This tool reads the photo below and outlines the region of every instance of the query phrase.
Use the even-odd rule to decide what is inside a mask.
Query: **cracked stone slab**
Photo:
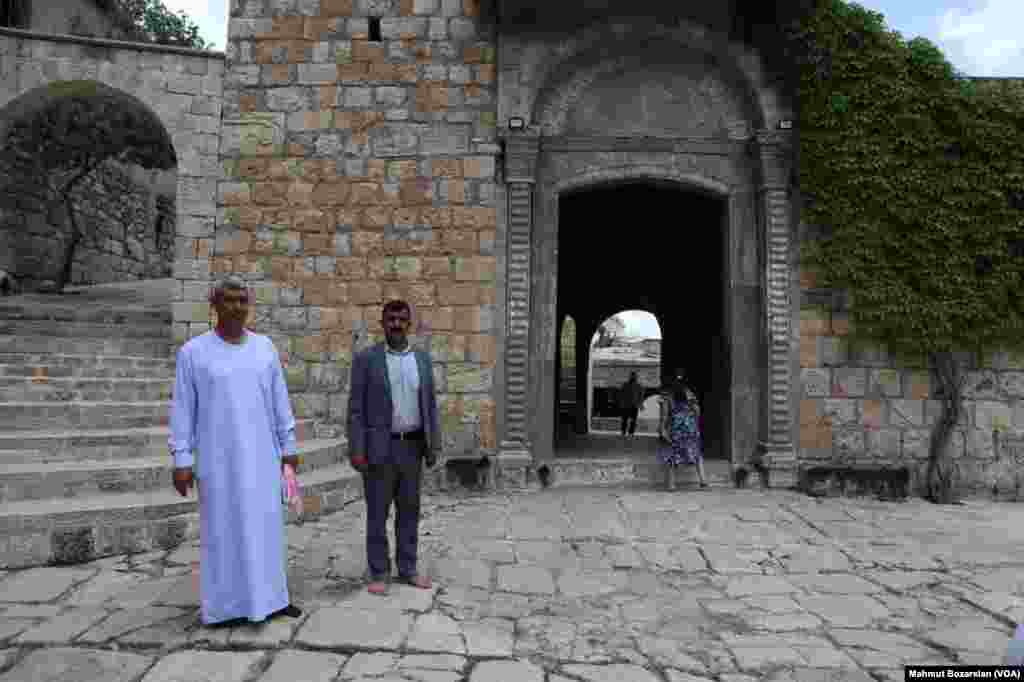
[[[185,680],[215,680],[219,682],[244,682],[252,677],[258,669],[261,662],[267,655],[263,652],[240,652],[180,651],[162,658],[146,675],[141,682],[181,682]]]
[[[47,602],[57,598],[66,592],[75,584],[91,577],[96,571],[68,568],[38,568],[28,570],[7,576],[0,584],[0,602]]]
[[[134,653],[66,648],[49,648],[33,651],[8,672],[0,676],[0,682],[98,682],[134,682],[152,663],[153,657]]]
[[[554,594],[555,590],[554,580],[549,570],[536,566],[510,565],[512,566],[498,566],[498,589],[505,592],[525,594]]]
[[[749,557],[744,557],[742,552],[736,547],[717,545],[704,545],[701,550],[709,563],[712,571],[722,574],[762,574],[761,568],[750,559],[767,558],[767,554],[762,553],[758,554],[748,552]]]
[[[459,623],[446,615],[438,613],[426,613],[418,616],[406,644],[408,649],[418,651],[424,651],[447,652],[459,654],[466,654],[466,649]]]
[[[846,595],[879,593],[883,591],[883,588],[856,575],[837,573],[823,574],[793,575],[789,579],[791,583],[813,593],[840,594]]]
[[[148,579],[140,574],[111,571],[104,571],[77,587],[71,595],[61,602],[69,605],[82,606],[98,606],[108,601],[118,599],[124,591]]]
[[[94,625],[108,616],[108,612],[97,607],[89,607],[70,610],[55,616],[42,624],[23,633],[14,641],[18,644],[66,644],[73,640]]]
[[[785,579],[773,576],[739,576],[729,579],[725,590],[728,597],[741,597],[755,595],[798,593],[799,589]]]
[[[79,642],[97,644],[118,637],[139,629],[151,626],[163,621],[183,616],[186,612],[181,609],[164,607],[151,607],[153,608],[124,610],[115,612],[108,618],[79,637]]]
[[[273,648],[290,641],[302,621],[301,618],[278,617],[261,623],[247,623],[231,628],[229,640],[230,645],[240,645]]]
[[[391,584],[387,595],[374,595],[362,589],[337,604],[357,611],[372,611],[391,610],[417,612],[421,613],[429,610],[433,606],[434,597],[438,590],[437,584],[427,590],[400,584]]]
[[[936,572],[916,571],[868,570],[863,573],[865,578],[892,590],[901,591],[906,591],[921,587],[950,582],[952,581],[950,576]]]
[[[362,611],[346,607],[323,607],[311,614],[299,630],[295,637],[296,642],[304,645],[323,647],[352,647],[368,649],[397,649],[405,640],[411,629],[413,622],[413,616],[396,609],[383,609],[375,611]]]
[[[186,612],[180,616],[138,629],[126,633],[117,638],[117,643],[138,646],[173,648],[184,645],[193,639],[193,634],[200,626],[198,613]]]
[[[806,610],[826,620],[831,626],[853,628],[866,627],[878,620],[889,616],[889,610],[877,600],[867,595],[852,596],[848,595],[813,595],[799,597],[798,601]]]
[[[942,664],[951,662],[948,657],[905,634],[870,630],[836,628],[829,631],[832,638],[855,660],[866,668],[895,669],[907,664]]]
[[[348,657],[340,654],[291,650],[282,650],[276,655],[270,668],[259,678],[259,682],[296,682],[300,680],[304,682],[334,682],[345,665]]]
[[[467,654],[476,657],[491,657],[512,656],[514,648],[514,625],[511,621],[497,618],[488,618],[477,621],[462,623],[462,631],[465,638]]]
[[[637,641],[639,651],[653,662],[661,666],[677,668],[683,671],[701,673],[706,671],[705,665],[694,657],[684,649],[683,643],[676,640],[666,639],[655,637],[640,637]]]
[[[518,682],[544,682],[544,670],[528,661],[521,660],[509,661],[499,661],[489,660],[477,663],[470,675],[469,682],[510,682],[514,680]]]
[[[436,561],[436,568],[438,575],[443,576],[445,584],[456,584],[486,589],[490,587],[491,581],[491,567],[486,562],[470,559],[442,559]]]
[[[566,674],[590,682],[660,682],[659,678],[651,671],[637,665],[621,664],[613,664],[600,666],[590,665],[562,665],[562,671]]]
[[[683,671],[672,669],[665,669],[665,675],[668,682],[713,682],[712,678],[696,675]]]
[[[622,572],[608,571],[582,571],[571,569],[563,572],[559,577],[557,583],[559,592],[564,596],[570,598],[605,595],[623,590],[628,584],[628,575]]]

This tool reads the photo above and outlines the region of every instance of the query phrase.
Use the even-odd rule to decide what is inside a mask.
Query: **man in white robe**
[[[219,283],[209,297],[219,317],[216,329],[189,340],[177,353],[169,445],[175,462],[174,487],[185,497],[193,483],[193,465],[197,464],[200,517],[200,618],[205,625],[232,625],[246,620],[257,622],[280,615],[297,617],[302,611],[290,604],[287,582],[281,479],[284,464],[298,465],[294,432],[295,426],[282,367],[276,350],[270,338],[244,329],[252,295],[239,278],[229,277]],[[193,450],[198,452],[198,463],[193,462]]]

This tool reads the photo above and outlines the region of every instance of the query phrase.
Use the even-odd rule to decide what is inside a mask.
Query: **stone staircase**
[[[75,289],[59,296],[30,294],[0,299],[0,569],[81,562],[108,555],[168,548],[198,535],[198,502],[195,494],[183,499],[171,487],[172,462],[167,451],[167,416],[174,375],[171,335],[171,279]],[[306,495],[306,519],[334,510],[362,496],[359,478],[344,459],[344,439],[316,439],[311,420],[302,420],[296,429],[304,464],[300,476]]]

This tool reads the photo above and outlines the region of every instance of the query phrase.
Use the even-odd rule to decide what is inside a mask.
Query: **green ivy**
[[[823,227],[826,237],[803,245],[802,262],[814,269],[825,286],[850,292],[853,329],[858,336],[881,343],[897,354],[914,355],[1024,346],[1024,306],[1019,297],[1024,288],[1024,256],[1014,254],[1013,244],[1024,239],[1024,210],[1011,206],[1010,194],[1024,191],[1024,81],[971,82],[959,77],[938,48],[923,37],[908,41],[886,27],[882,15],[843,0],[817,0],[815,11],[790,30],[789,38],[799,69],[799,178],[805,223]]]

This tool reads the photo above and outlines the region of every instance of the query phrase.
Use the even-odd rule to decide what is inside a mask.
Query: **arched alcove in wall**
[[[177,158],[171,138],[159,117],[135,96],[95,81],[57,81],[29,91],[7,103],[0,113],[0,267],[18,279],[22,290],[51,289],[69,285],[84,285],[170,277],[175,257]]]

